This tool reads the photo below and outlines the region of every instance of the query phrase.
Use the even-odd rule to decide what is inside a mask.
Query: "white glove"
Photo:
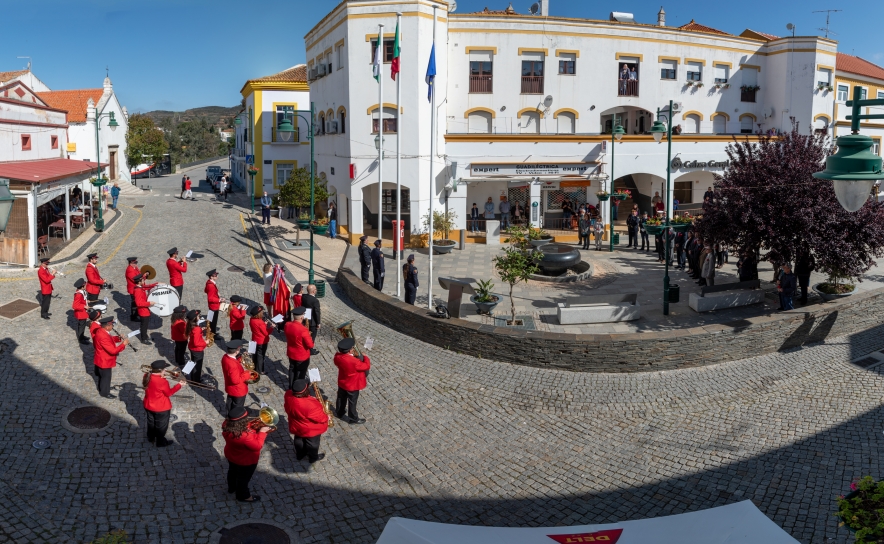
[[[380,275],[380,277],[383,277],[381,278],[385,277],[385,273],[383,271]]]

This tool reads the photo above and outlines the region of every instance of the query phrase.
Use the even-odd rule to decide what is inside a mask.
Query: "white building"
[[[40,92],[49,91],[50,89],[29,70],[29,69],[14,71],[0,72],[0,86],[16,81],[23,83],[34,92]]]
[[[255,166],[259,171],[254,180],[255,184],[254,192],[257,198],[265,191],[271,195],[275,194],[294,168],[310,166],[309,123],[310,96],[305,65],[297,65],[279,73],[247,81],[241,89],[244,106],[235,123],[236,144],[232,162],[234,182],[251,195],[250,180],[247,171],[247,157],[253,156]],[[291,137],[277,134],[277,126],[286,118],[296,127],[296,132]]]
[[[128,112],[115,95],[110,77],[106,77],[101,88],[38,92],[38,96],[51,106],[68,112],[68,130],[69,142],[66,147],[67,157],[73,159],[94,161],[99,158],[109,164],[108,176],[111,181],[131,183],[131,178],[126,159],[126,136],[128,128]],[[99,115],[98,136],[99,150],[96,154],[96,115]],[[114,129],[109,126],[111,112],[118,126]]]
[[[378,224],[378,167],[374,141],[379,111],[385,120],[383,180],[385,233],[395,215],[396,140],[402,131],[402,199],[407,223],[425,216],[432,196],[437,210],[446,206],[457,213],[458,228],[465,228],[469,207],[492,197],[496,205],[502,196],[528,205],[532,222],[552,229],[560,224],[562,199],[597,204],[595,191],[609,186],[613,158],[615,187],[632,189],[634,201],[646,211],[656,190],[662,194],[668,167],[672,178],[671,193],[684,207],[700,202],[715,173],[722,173],[727,157],[724,150],[735,135],[789,130],[794,119],[802,127],[829,130],[835,115],[835,91],[818,90],[819,82],[834,82],[837,42],[812,35],[779,38],[747,29],[738,36],[692,22],[679,27],[666,27],[665,12],[643,14],[652,24],[637,23],[623,14],[612,14],[611,20],[576,19],[551,16],[549,2],[543,0],[539,15],[516,14],[514,10],[450,13],[442,0],[348,0],[337,5],[304,37],[309,69],[317,69],[309,84],[320,124],[334,118],[338,126],[317,137],[316,164],[338,193],[339,223],[352,240]],[[385,62],[391,58],[397,11],[401,13],[402,95],[398,97],[386,63],[383,100],[370,68],[379,24],[384,24]],[[436,53],[437,133],[436,156],[430,160],[430,111],[424,79],[433,39],[433,7],[437,9]],[[682,132],[673,138],[673,165],[667,165],[666,143],[657,144],[648,132],[658,109],[668,107],[670,99],[679,106],[673,122]],[[628,131],[612,158],[611,127],[619,123]],[[621,80],[624,65],[633,74]]]

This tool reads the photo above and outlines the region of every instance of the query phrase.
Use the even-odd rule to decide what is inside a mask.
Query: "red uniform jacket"
[[[185,183],[185,190],[191,190],[192,184],[191,180],[187,179]]]
[[[170,284],[174,287],[185,285],[184,284],[182,273],[187,273],[187,262],[181,263],[170,257],[166,262],[166,263],[170,279]]]
[[[244,382],[250,378],[250,373],[244,368],[239,360],[226,354],[222,358],[221,363],[225,386],[225,392],[229,395],[235,397],[241,397],[248,394],[248,385]]]
[[[292,308],[296,308],[302,306],[302,295],[300,294],[294,294],[296,295],[292,295]]]
[[[92,263],[88,263],[86,267],[86,276],[87,282],[86,289],[87,293],[95,295],[99,293],[105,281],[101,277],[97,268]]]
[[[206,283],[204,291],[207,295],[208,306],[209,310],[218,311],[220,306],[220,298],[218,292],[217,286],[210,278]]]
[[[314,346],[309,330],[299,323],[293,322],[287,322],[284,331],[286,337],[287,347],[287,357],[296,361],[305,361],[309,359],[310,355],[310,351]]]
[[[230,311],[230,316],[229,327],[231,331],[239,331],[244,330],[245,326],[244,319],[246,315],[246,311],[241,309],[237,306],[231,304]]]
[[[128,294],[133,295],[135,291],[136,285],[135,287],[134,277],[142,273],[140,271],[136,266],[127,266],[125,272],[126,281],[127,285],[127,290]]]
[[[52,284],[53,276],[51,272],[46,268],[41,266],[38,270],[38,274],[40,285],[42,295],[49,295],[53,293],[53,288]]]
[[[101,329],[101,324],[97,321],[92,321],[89,327],[90,335],[93,339],[94,340],[96,334],[99,329]]]
[[[228,431],[224,431],[222,435],[226,442],[224,450],[225,457],[228,461],[237,465],[244,466],[256,465],[259,461],[261,450],[266,439],[267,433],[263,433],[247,430],[238,438]]]
[[[116,359],[118,354],[125,350],[126,346],[118,342],[122,342],[122,338],[118,336],[112,336],[104,328],[96,331],[94,338],[94,365],[100,368],[112,368],[116,366]]]
[[[367,384],[365,374],[370,368],[370,360],[368,356],[364,356],[364,361],[361,361],[356,357],[350,354],[337,353],[334,358],[334,363],[338,368],[338,386],[345,391],[359,391],[365,388]]]
[[[154,412],[161,412],[171,410],[172,406],[170,399],[171,395],[180,390],[182,384],[177,384],[173,387],[170,387],[166,379],[160,374],[151,374],[150,379],[145,391],[145,395],[143,403],[145,409]]]
[[[88,318],[87,306],[87,301],[85,295],[79,290],[75,293],[72,308],[74,311],[74,315],[75,319],[80,320]]]
[[[171,327],[171,339],[176,342],[187,341],[186,333],[186,329],[187,321],[183,319],[179,319],[179,320],[173,323]]]
[[[202,327],[194,327],[191,332],[188,344],[188,348],[192,351],[204,351],[207,345],[203,337]]]
[[[284,406],[289,422],[289,432],[297,437],[308,438],[317,436],[326,432],[328,428],[328,417],[323,410],[319,400],[311,396],[300,398],[296,397],[290,389],[284,394]]]
[[[261,345],[268,343],[274,329],[262,319],[254,317],[249,319],[249,324],[251,332],[252,341],[256,342],[256,344]]]
[[[141,317],[147,317],[150,315],[149,304],[147,297],[147,289],[143,287],[139,287],[135,289],[134,295],[135,299],[135,304],[137,308],[137,314]]]

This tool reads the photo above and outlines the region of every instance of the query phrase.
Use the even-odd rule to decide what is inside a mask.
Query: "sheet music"
[[[284,320],[284,318],[282,314],[278,314],[272,318],[272,321],[277,324],[283,322]]]
[[[256,353],[257,343],[254,341],[249,341],[248,346],[248,350],[247,350],[249,354],[254,354]]]
[[[134,330],[136,331],[131,331],[131,332],[127,334],[127,338],[131,338],[139,334],[140,332],[140,330]]]
[[[213,310],[209,310],[207,314],[206,319],[207,321],[211,321],[212,320],[214,316],[214,312]]]
[[[310,368],[308,371],[308,378],[310,382],[320,382],[321,380],[320,373],[318,369],[319,368]]]
[[[193,250],[189,250],[185,256],[185,258],[190,258],[193,252]]]
[[[246,311],[250,308],[245,304],[240,304],[239,307],[240,310]]]
[[[305,319],[310,320],[312,316],[312,309],[308,309],[310,308],[306,309],[304,314],[305,318]]]
[[[365,342],[364,347],[367,350],[371,350],[373,346],[374,340],[373,338],[369,337],[367,337]]]
[[[186,364],[182,370],[183,375],[184,374],[188,374],[189,375],[195,367],[195,361],[191,361]]]
[[[199,319],[197,324],[200,326],[201,326],[206,323],[206,320],[201,318],[202,319]]]

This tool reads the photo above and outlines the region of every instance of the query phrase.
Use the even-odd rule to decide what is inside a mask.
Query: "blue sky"
[[[23,2],[3,1],[3,20],[17,23],[4,25],[4,45],[0,50],[0,72],[24,68],[27,61],[16,56],[31,56],[35,73],[53,89],[100,87],[107,65],[119,98],[132,112],[159,109],[179,110],[208,105],[232,106],[239,102],[239,90],[246,79],[276,72],[304,61],[304,34],[337,4],[340,0],[253,0],[249,2],[226,0],[30,0]],[[795,23],[799,35],[822,34],[816,29],[825,25],[825,14],[811,11],[838,7],[844,11],[832,14],[831,28],[841,50],[884,65],[884,43],[879,38],[884,2],[866,2],[747,0],[732,3],[679,0],[622,0],[607,2],[580,0],[550,0],[551,15],[605,19],[614,10],[634,13],[638,22],[653,23],[662,1],[669,26],[679,26],[693,20],[736,35],[748,28],[778,35],[787,34],[786,23]],[[458,12],[506,8],[508,0],[458,0]],[[512,6],[520,13],[526,12],[533,0],[516,0]]]

